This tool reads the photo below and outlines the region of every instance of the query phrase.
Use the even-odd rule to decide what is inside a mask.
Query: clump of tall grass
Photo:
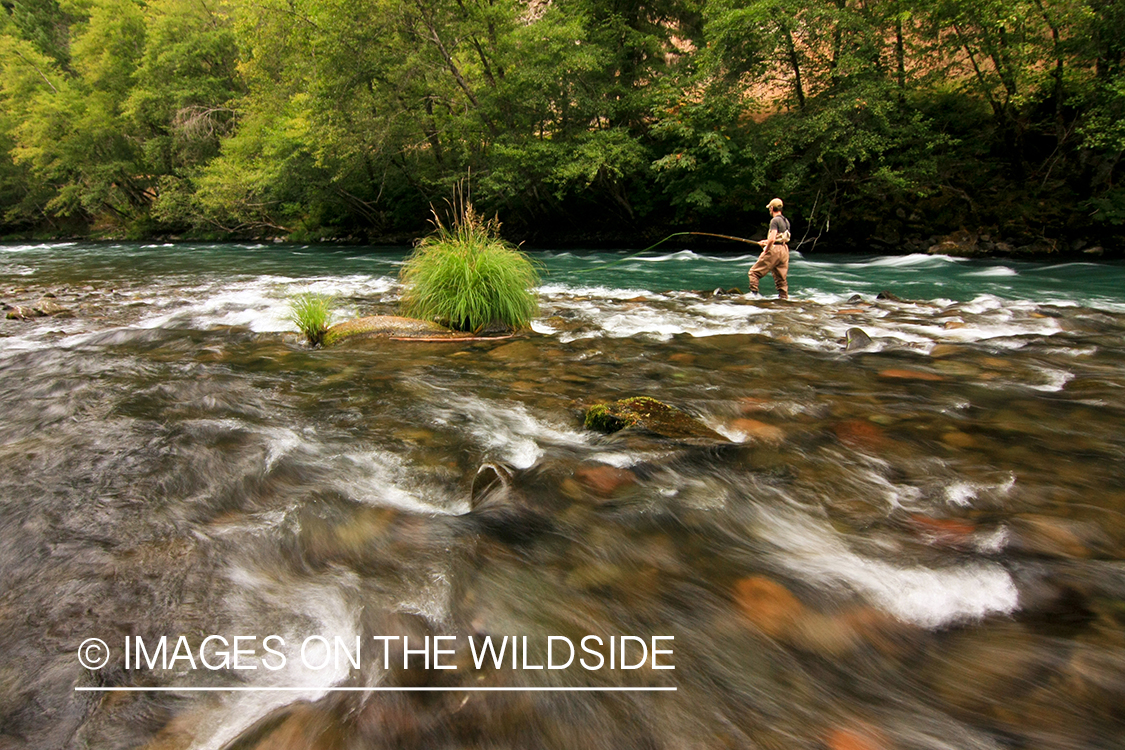
[[[499,237],[499,219],[486,220],[476,213],[468,199],[462,199],[453,208],[453,218],[447,224],[434,212],[434,231],[420,241],[401,269],[400,278],[405,287],[401,303],[404,314],[411,317],[434,320],[456,330],[477,332],[485,328],[500,326],[517,330],[528,326],[539,309],[533,289],[538,285],[539,275],[529,256]]]
[[[331,323],[333,299],[327,295],[309,292],[296,295],[290,302],[290,309],[287,320],[295,324],[311,346],[319,346],[323,344],[325,335]]]

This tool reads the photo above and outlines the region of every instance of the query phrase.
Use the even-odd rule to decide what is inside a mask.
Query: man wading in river
[[[767,238],[758,242],[764,249],[748,273],[750,294],[758,295],[759,280],[769,272],[773,274],[779,299],[788,299],[788,289],[787,278],[789,259],[790,222],[782,215],[783,201],[775,197],[767,205],[771,218]]]

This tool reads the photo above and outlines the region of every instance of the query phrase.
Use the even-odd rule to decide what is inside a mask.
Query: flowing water
[[[285,319],[291,296],[309,290],[335,294],[339,317],[395,313],[402,250],[268,245],[0,245],[0,299],[11,306],[56,305],[52,315],[0,324],[0,748],[767,748],[847,750],[969,748],[1122,748],[1125,728],[1125,265],[1106,263],[1039,264],[926,257],[793,257],[790,302],[733,295],[754,258],[673,251],[628,259],[625,253],[542,253],[541,313],[532,332],[502,341],[428,343],[369,340],[310,350]],[[633,429],[607,436],[583,428],[584,406],[641,394],[683,409],[724,439],[676,441]],[[479,658],[485,636],[508,648],[503,659]],[[851,327],[872,339],[861,349],[844,346]]]

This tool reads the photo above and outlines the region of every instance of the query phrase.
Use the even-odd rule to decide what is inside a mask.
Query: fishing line
[[[682,231],[667,236],[650,246],[642,250],[606,264],[593,268],[575,271],[574,273],[587,273],[600,270],[620,264],[644,254],[648,252],[674,237],[686,235],[698,235],[715,237],[737,241],[757,245],[757,241],[726,235],[701,232],[687,231]]]
[[[686,235],[692,235],[713,237],[755,245],[759,245],[758,241],[730,235],[693,231],[683,231],[671,234],[642,250],[606,264],[594,268],[577,270],[575,274],[587,273],[597,271],[623,263],[646,253],[674,237]],[[810,240],[805,239],[803,239],[793,247],[799,247]],[[811,240],[815,243],[819,235]]]

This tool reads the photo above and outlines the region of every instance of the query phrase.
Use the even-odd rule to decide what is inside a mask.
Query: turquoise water
[[[1003,260],[976,260],[924,255],[891,256],[819,255],[806,256],[793,252],[789,279],[794,297],[827,302],[856,294],[873,295],[887,290],[904,299],[968,301],[984,294],[1012,300],[1077,304],[1117,309],[1125,305],[1125,262],[1079,262],[1049,263]],[[69,280],[130,280],[185,275],[233,278],[268,275],[294,278],[369,276],[394,277],[407,249],[322,246],[211,244],[118,245],[113,243],[36,245],[0,245],[0,275],[18,277],[33,274],[47,283],[65,283]],[[635,251],[537,251],[530,254],[540,262],[544,286],[592,287],[653,291],[746,288],[746,273],[756,254],[711,254],[663,248],[630,258]],[[772,279],[762,281],[765,296],[772,294]]]

